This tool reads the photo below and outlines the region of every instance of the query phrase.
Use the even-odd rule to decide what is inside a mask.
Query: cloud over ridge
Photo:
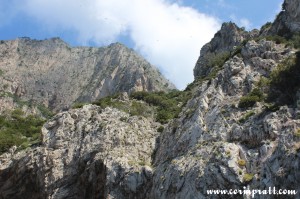
[[[198,57],[201,46],[208,42],[213,36],[220,26],[218,19],[199,12],[193,8],[184,6],[176,1],[160,0],[55,0],[24,0],[21,10],[27,15],[37,20],[44,26],[46,30],[53,31],[58,30],[74,31],[78,36],[78,42],[84,44],[91,42],[101,45],[105,45],[117,41],[119,37],[124,36],[129,38],[134,44],[133,48],[145,57],[153,64],[159,67],[167,78],[174,82],[178,88],[182,89],[193,80],[193,68]]]

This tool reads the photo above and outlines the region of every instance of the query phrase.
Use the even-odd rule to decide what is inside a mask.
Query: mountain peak
[[[279,13],[271,27],[268,33],[268,34],[284,36],[285,37],[289,37],[294,33],[299,33],[300,31],[300,0],[285,0],[282,6],[282,11]]]
[[[27,37],[19,38],[14,41],[6,41],[7,45],[0,45],[0,53],[2,57],[0,61],[0,68],[5,74],[6,78],[14,80],[8,83],[8,89],[10,84],[18,86],[8,92],[15,93],[18,87],[19,93],[19,97],[24,100],[32,100],[42,104],[54,110],[60,110],[70,106],[74,101],[86,102],[90,102],[102,97],[115,94],[121,92],[146,91],[167,91],[176,87],[163,77],[156,68],[139,55],[122,44],[117,42],[106,47],[97,48],[83,47],[71,47],[61,39],[57,37],[44,40],[33,40]],[[4,76],[0,76],[1,80]]]

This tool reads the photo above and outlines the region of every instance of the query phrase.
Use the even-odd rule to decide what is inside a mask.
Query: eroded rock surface
[[[43,132],[43,141],[42,146],[17,153],[13,152],[4,154],[0,157],[0,198],[119,198],[142,198],[150,190],[153,171],[151,164],[151,156],[154,150],[157,134],[156,130],[159,124],[148,119],[136,116],[132,117],[127,114],[114,109],[107,108],[103,110],[99,107],[92,105],[87,105],[82,108],[60,113],[54,117],[44,125]]]
[[[91,102],[102,97],[115,94],[119,92],[146,91],[166,91],[170,89],[175,89],[174,85],[164,78],[154,66],[150,65],[147,61],[130,49],[119,43],[112,44],[106,47],[97,48],[93,47],[71,47],[59,38],[54,38],[46,40],[32,40],[28,38],[17,38],[19,39],[8,41],[1,41],[0,46],[0,90],[1,98],[14,96],[25,101],[29,101],[44,105],[53,110],[61,110],[69,107],[73,102]]]
[[[80,109],[59,113],[43,126],[43,145],[16,153],[14,148],[0,157],[0,198],[112,198],[163,199],[248,198],[241,195],[208,195],[207,190],[253,189],[262,190],[272,188],[294,190],[298,193],[294,196],[258,195],[254,198],[268,199],[279,198],[300,198],[300,91],[293,93],[297,99],[295,104],[281,105],[275,109],[263,100],[258,100],[251,106],[244,108],[238,105],[242,97],[252,92],[254,88],[258,88],[261,79],[270,78],[272,71],[285,61],[295,56],[298,52],[292,46],[258,37],[258,30],[247,32],[231,23],[226,23],[209,43],[202,48],[199,60],[194,70],[196,81],[187,89],[191,96],[179,116],[167,124],[161,134],[156,129],[161,125],[150,118],[136,117],[111,108],[102,109],[92,105],[87,105]],[[296,13],[287,18],[291,24],[297,21],[299,0],[286,0],[284,6],[287,14],[293,9]],[[232,52],[220,66],[207,65],[211,54],[217,55],[224,52]],[[123,93],[119,98],[130,103],[127,95]],[[276,26],[283,14],[280,14],[271,28]],[[23,89],[19,88],[17,92],[23,95]],[[267,34],[266,30],[260,34]],[[240,51],[235,51],[237,46]]]

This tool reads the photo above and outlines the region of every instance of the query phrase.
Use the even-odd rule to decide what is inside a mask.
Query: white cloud
[[[205,14],[200,13],[194,9],[182,6],[178,1],[156,0],[62,0],[24,0],[23,11],[29,15],[39,20],[51,31],[56,30],[70,30],[78,32],[78,40],[83,44],[93,41],[101,45],[117,41],[118,36],[127,34],[134,43],[134,48],[144,56],[152,63],[162,69],[164,75],[182,89],[193,80],[193,69],[199,54],[200,48],[213,37],[214,33],[220,28],[220,24],[218,20]]]
[[[250,30],[252,26],[251,22],[247,19],[246,18],[242,18],[239,20],[239,24],[243,27],[244,27],[248,30]]]
[[[238,25],[238,26],[243,27],[247,30],[251,30],[253,27],[252,23],[246,18],[239,18],[241,19],[237,18],[233,13],[231,16],[230,14],[230,19]]]

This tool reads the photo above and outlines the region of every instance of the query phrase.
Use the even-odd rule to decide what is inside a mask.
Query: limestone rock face
[[[269,32],[269,34],[278,34],[282,36],[290,36],[291,33],[295,33],[300,32],[300,1],[298,0],[285,0],[282,6],[282,10],[279,14],[272,26]]]
[[[200,56],[198,60],[194,69],[194,76],[197,77],[205,77],[209,73],[211,68],[208,65],[210,57],[216,54],[224,52],[228,52],[233,51],[235,47],[239,46],[244,40],[247,40],[254,37],[258,35],[258,30],[254,30],[250,32],[245,31],[243,28],[239,28],[236,24],[235,24],[231,22],[227,23],[223,23],[222,27],[221,28],[215,35],[213,39],[208,43],[203,46],[200,52]]]
[[[173,120],[159,137],[157,148],[154,159],[154,165],[155,169],[152,187],[149,198],[248,198],[241,195],[208,195],[207,190],[227,190],[234,189],[243,190],[244,188],[264,190],[270,188],[294,190],[297,194],[290,196],[286,195],[283,197],[300,198],[300,139],[297,133],[300,131],[299,106],[282,106],[277,110],[269,111],[262,102],[257,102],[253,107],[246,109],[239,108],[238,104],[242,96],[246,95],[257,86],[261,78],[268,78],[273,70],[284,60],[294,55],[296,51],[291,47],[261,38],[258,31],[246,32],[231,23],[225,23],[212,40],[201,49],[201,53],[194,70],[195,79],[203,79],[192,88],[192,96],[177,119]],[[270,29],[268,33],[264,32],[262,36],[269,34],[284,35],[279,33],[284,24],[290,32],[297,33],[299,16],[299,1],[292,1],[286,0],[284,4],[285,11],[280,14]],[[224,52],[230,52],[229,56],[221,66],[210,65],[210,58]],[[256,195],[256,198],[277,198],[273,195]],[[206,76],[217,67],[216,73],[207,80]],[[241,47],[238,52],[233,53],[237,46]]]
[[[120,92],[145,91],[164,91],[175,88],[174,85],[165,79],[154,66],[150,65],[147,61],[133,51],[123,45],[118,43],[112,44],[106,47],[97,48],[91,47],[71,47],[63,41],[58,38],[54,38],[40,41],[27,38],[19,38],[19,39],[8,41],[1,41],[0,46],[0,67],[1,71],[0,80],[0,90],[3,93],[8,93],[26,101],[30,101],[45,105],[53,110],[61,110],[70,106],[73,102],[78,101],[90,102],[102,97],[114,94]]]
[[[114,109],[107,108],[103,110],[99,107],[92,105],[87,105],[80,109],[72,110],[58,114],[45,124],[43,128],[43,141],[42,146],[17,153],[12,152],[0,155],[0,198],[96,198],[142,198],[149,191],[153,172],[151,165],[151,156],[154,150],[157,134],[156,130],[159,124],[148,119],[136,116],[132,117],[127,114]]]
[[[183,110],[179,118],[174,120],[159,137],[159,142],[154,161],[155,168],[151,198],[231,198],[228,196],[208,195],[206,190],[219,189],[223,190],[238,189],[243,190],[244,185],[252,189],[268,189],[268,187],[296,190],[298,194],[295,198],[300,198],[299,165],[300,161],[299,138],[294,134],[300,127],[300,121],[297,115],[298,109],[285,106],[274,112],[268,111],[259,103],[247,110],[238,108],[239,98],[252,90],[261,77],[268,77],[270,73],[281,61],[295,53],[292,49],[288,49],[284,44],[277,44],[271,41],[262,40],[258,41],[250,40],[242,47],[240,56],[235,56],[226,61],[221,70],[211,80],[203,81],[201,85],[192,89],[193,95]],[[274,195],[260,195],[255,198],[274,198]],[[242,198],[242,196],[235,196],[234,198]]]
[[[203,47],[199,61],[195,67],[195,77],[199,79],[187,90],[190,97],[179,115],[164,126],[164,131],[158,134],[157,129],[162,125],[149,118],[138,117],[110,108],[103,109],[93,105],[87,105],[82,108],[59,113],[46,123],[43,128],[43,141],[41,146],[33,147],[24,151],[15,151],[16,147],[0,156],[0,198],[47,198],[56,199],[60,198],[151,199],[188,199],[251,198],[251,196],[235,195],[209,195],[207,190],[240,190],[249,189],[266,190],[270,188],[295,190],[296,195],[262,195],[256,194],[255,198],[262,199],[285,198],[300,198],[300,91],[295,92],[296,103],[292,105],[279,105],[276,109],[266,102],[257,100],[253,105],[246,108],[239,107],[240,99],[258,87],[261,80],[270,77],[272,72],[286,60],[298,55],[297,50],[288,45],[278,43],[261,38],[255,38],[259,31],[246,32],[229,22],[215,36],[210,43]],[[207,57],[234,49],[238,45],[239,51],[229,55],[221,66],[207,66]],[[22,97],[28,90],[23,89],[19,80],[13,84],[14,91]],[[286,11],[292,9],[289,3],[294,3],[295,9],[298,1],[285,0]],[[120,100],[132,103],[125,92],[120,95]],[[205,78],[206,74],[211,74],[211,70],[215,70],[215,74]],[[11,105],[11,100],[4,102]]]

